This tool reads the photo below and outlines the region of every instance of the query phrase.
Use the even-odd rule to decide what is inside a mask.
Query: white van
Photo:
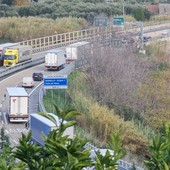
[[[30,88],[34,87],[34,81],[32,77],[24,77],[22,81],[22,87],[32,87]]]

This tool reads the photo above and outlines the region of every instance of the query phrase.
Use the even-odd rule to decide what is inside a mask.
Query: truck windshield
[[[4,56],[4,60],[14,60],[15,58],[15,56],[11,55],[4,55],[3,58]]]

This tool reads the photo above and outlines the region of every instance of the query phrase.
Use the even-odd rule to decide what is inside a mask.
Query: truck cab
[[[18,51],[16,50],[6,49],[5,55],[3,56],[4,60],[4,66],[15,66],[18,62],[18,56],[17,58],[18,54]]]

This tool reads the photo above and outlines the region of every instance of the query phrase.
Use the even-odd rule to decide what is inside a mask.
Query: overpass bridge
[[[121,39],[124,35],[135,36],[140,32],[142,32],[141,27],[139,23],[132,23],[125,25],[125,27],[117,27],[113,26],[103,27],[97,27],[81,30],[65,33],[60,34],[56,34],[49,36],[42,37],[29,40],[25,40],[18,43],[21,45],[31,45],[33,48],[33,53],[59,47],[65,46],[72,43],[79,41],[85,41],[96,42],[101,41],[106,38],[115,39]],[[170,29],[170,23],[159,24],[159,22],[157,25],[145,26],[142,29],[143,29],[143,33],[155,32],[161,30]]]

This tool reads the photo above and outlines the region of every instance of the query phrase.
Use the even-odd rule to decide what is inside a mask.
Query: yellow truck
[[[16,45],[18,46],[14,46],[6,49],[4,57],[4,61],[3,66],[7,67],[11,66],[15,66],[18,63],[28,60],[32,59],[32,47],[28,45]]]

